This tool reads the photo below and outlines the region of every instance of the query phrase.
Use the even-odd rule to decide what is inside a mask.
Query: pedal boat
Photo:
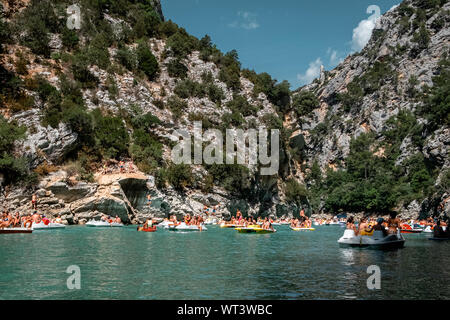
[[[118,223],[114,222],[110,223],[106,221],[101,221],[91,220],[85,224],[87,225],[85,226],[92,227],[121,227],[125,226],[121,223]]]
[[[16,228],[6,228],[0,229],[0,234],[15,234],[28,233],[32,233],[33,229],[29,228],[25,228],[20,227]]]
[[[236,225],[235,224],[231,224],[221,223],[220,226],[220,228],[236,228]]]
[[[419,233],[423,232],[423,230],[422,228],[418,228],[414,226],[412,228],[412,226],[408,224],[405,224],[401,225],[401,233]]]
[[[45,230],[60,229],[64,229],[66,226],[64,224],[56,223],[51,223],[51,222],[46,225],[45,223],[41,221],[40,223],[34,223],[33,221],[32,228],[34,230]]]
[[[382,231],[376,229],[371,236],[361,235],[355,236],[354,230],[347,229],[344,232],[343,236],[337,241],[341,247],[361,247],[359,248],[367,247],[375,249],[388,249],[401,248],[404,246],[405,240],[402,235],[398,231],[397,234],[392,234],[384,236]]]
[[[207,231],[207,228],[203,225],[198,226],[196,225],[186,225],[186,223],[182,222],[180,224],[176,225],[176,226],[172,224],[165,227],[165,229],[169,230],[170,231],[186,231],[190,232],[201,231]]]
[[[296,231],[315,231],[315,228],[306,228],[294,227],[290,227],[291,230]]]
[[[158,227],[155,226],[147,228],[142,227],[138,227],[137,230],[137,231],[144,232],[156,232],[157,228]]]
[[[257,225],[250,225],[252,226],[242,227],[238,227],[234,229],[241,233],[250,233],[263,234],[274,233],[276,232],[275,228],[274,230],[268,229],[264,229]]]

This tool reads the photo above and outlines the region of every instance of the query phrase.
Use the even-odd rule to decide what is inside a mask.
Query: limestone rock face
[[[93,194],[96,190],[96,185],[81,182],[76,185],[72,187],[67,185],[65,182],[59,181],[47,187],[47,189],[51,191],[56,197],[62,200],[67,203],[73,202],[74,201],[79,200]]]
[[[334,69],[326,72],[310,84],[298,89],[297,92],[309,90],[316,94],[321,104],[309,114],[298,118],[292,116],[289,122],[291,129],[304,135],[306,142],[305,154],[306,165],[310,166],[317,159],[323,173],[336,163],[344,163],[350,150],[350,141],[362,133],[374,133],[376,143],[381,143],[385,140],[384,132],[390,128],[388,120],[395,116],[401,111],[411,112],[419,125],[426,125],[428,120],[416,112],[422,103],[413,92],[421,93],[424,86],[433,87],[433,77],[439,74],[439,62],[447,54],[450,35],[450,27],[448,19],[444,19],[443,25],[437,29],[432,23],[450,10],[450,3],[446,2],[440,9],[426,11],[430,16],[425,24],[430,40],[426,48],[420,48],[414,39],[415,30],[402,30],[402,16],[397,7],[390,10],[378,19],[369,43],[360,51],[349,56]],[[423,130],[424,145],[420,148],[415,145],[409,135],[402,141],[396,165],[402,165],[413,156],[420,153],[438,169],[437,185],[445,172],[449,167],[449,146],[450,132],[448,126],[442,125],[431,131]],[[347,87],[353,80],[364,78],[378,62],[392,67],[392,79],[380,82],[376,90],[365,92],[363,97],[359,99],[360,106],[353,108],[347,108],[339,100],[339,94],[347,93]],[[410,212],[411,216],[429,208],[426,203],[422,204],[416,201],[406,205],[400,212]],[[417,9],[417,3],[406,0],[402,3]],[[413,15],[408,23],[412,22],[416,16]]]
[[[123,222],[130,222],[128,208],[124,200],[111,196],[93,196],[88,198],[82,199],[72,203],[70,206],[70,209],[73,214],[79,216],[83,213],[89,213],[97,211],[98,212],[114,217],[117,215],[120,217]]]
[[[60,160],[75,147],[77,139],[77,134],[71,131],[67,125],[60,123],[58,128],[46,127],[48,128],[43,127],[40,122],[39,109],[32,109],[15,115],[11,118],[17,121],[19,125],[24,125],[27,129],[27,136],[25,140],[20,142],[19,148],[25,156],[31,159],[32,166],[36,166],[45,160],[50,163],[57,162]]]

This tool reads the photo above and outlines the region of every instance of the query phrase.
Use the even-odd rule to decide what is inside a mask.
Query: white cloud
[[[367,13],[374,13],[368,18],[364,20],[360,21],[359,25],[353,30],[352,45],[352,49],[355,51],[359,51],[364,48],[370,39],[372,34],[372,32],[375,27],[377,21],[380,16],[380,7],[372,5],[367,8]]]
[[[321,65],[323,65],[321,58],[317,58],[317,59],[309,64],[309,67],[304,74],[298,74],[297,77],[299,81],[300,79],[301,84],[308,84],[312,82],[312,81],[320,76],[320,69]]]
[[[236,28],[242,28],[247,30],[251,30],[256,29],[260,26],[256,19],[257,15],[253,13],[246,11],[241,11],[237,12],[238,20],[234,21],[228,25],[229,27]]]
[[[329,64],[332,67],[336,66],[345,60],[344,59],[340,54],[339,54],[337,50],[332,50],[330,47],[327,51],[327,53],[329,56],[330,57]]]

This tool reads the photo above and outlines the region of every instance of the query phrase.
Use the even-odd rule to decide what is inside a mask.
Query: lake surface
[[[0,299],[450,299],[450,241],[429,241],[427,234],[406,234],[405,248],[393,251],[381,251],[364,249],[340,248],[336,242],[343,232],[340,226],[318,226],[314,232],[293,232],[286,226],[278,226],[276,234],[241,234],[232,229],[221,229],[216,226],[209,226],[207,232],[181,233],[159,230],[154,233],[136,232],[136,227],[116,228],[91,228],[83,226],[70,226],[63,230],[35,231],[31,234],[0,235]],[[79,265],[81,272],[81,290],[68,290],[66,283],[69,275],[66,271],[70,265]],[[366,270],[372,264],[381,268],[381,290],[368,290],[366,283],[369,275]]]

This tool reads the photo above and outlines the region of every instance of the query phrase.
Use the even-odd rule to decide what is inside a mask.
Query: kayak
[[[157,228],[158,227],[154,226],[149,228],[138,227],[137,231],[148,232],[156,232]]]
[[[60,229],[65,228],[65,226],[64,224],[56,223],[48,223],[47,226],[44,222],[36,223],[33,222],[32,227],[33,230],[43,230]]]
[[[367,247],[375,249],[388,249],[401,248],[404,246],[405,240],[399,232],[385,236],[382,231],[376,230],[374,231],[372,236],[368,236],[362,235],[355,236],[355,231],[348,229],[344,231],[344,235],[337,241],[341,247],[361,247],[359,248]]]
[[[314,228],[306,228],[294,227],[290,227],[291,230],[296,231],[313,231],[316,229]]]
[[[3,228],[5,229],[0,229],[0,234],[11,234],[28,233],[32,233],[33,229],[27,228]]]
[[[234,229],[241,233],[253,233],[262,234],[273,233],[277,231],[275,230],[265,229],[258,227],[260,228],[250,227],[239,227]]]

